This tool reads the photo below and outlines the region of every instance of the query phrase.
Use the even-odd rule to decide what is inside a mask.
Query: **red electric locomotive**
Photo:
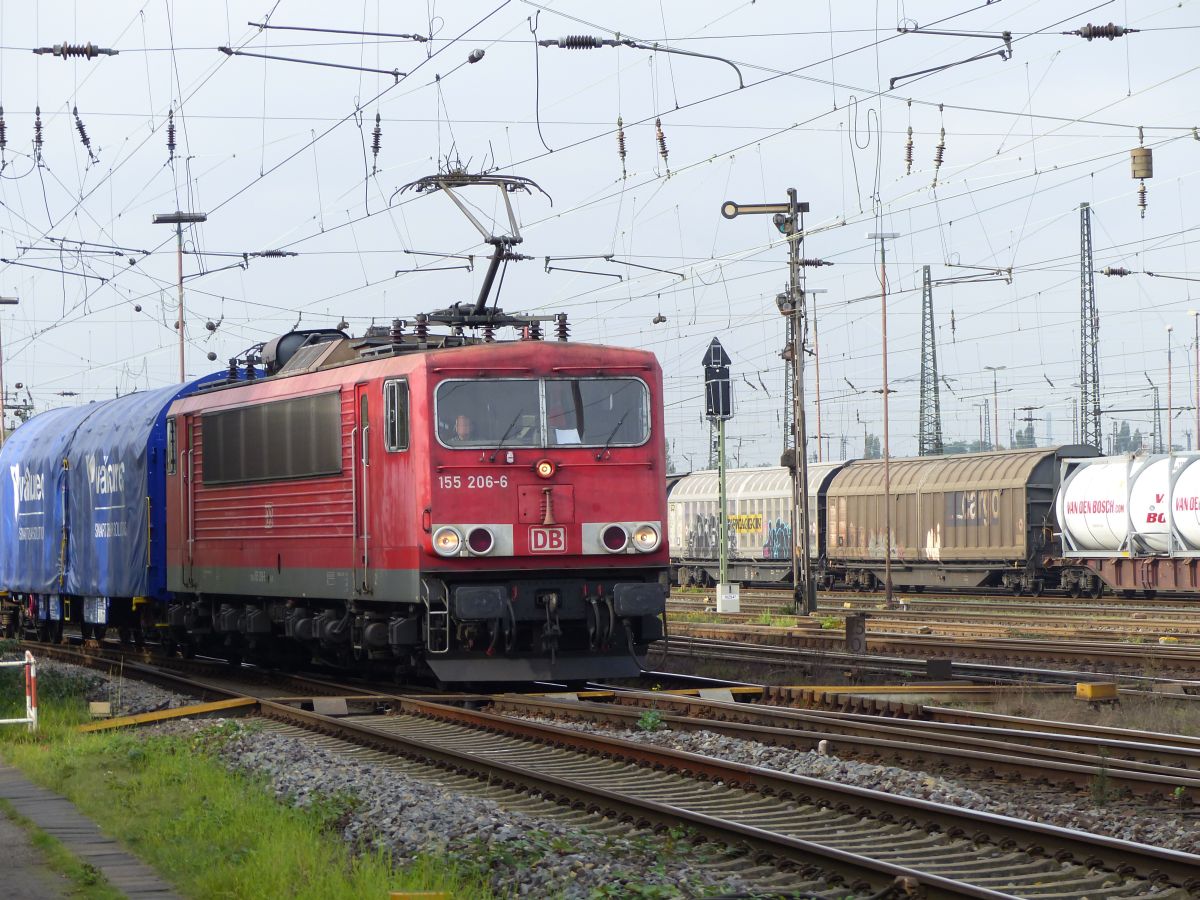
[[[356,342],[340,332],[293,333],[265,347],[262,358],[271,377],[231,383],[175,401],[168,417],[168,633],[189,648],[221,646],[231,654],[314,653],[341,664],[382,662],[405,673],[430,672],[443,682],[580,680],[637,674],[636,655],[662,635],[668,569],[661,369],[650,352],[566,342],[565,317],[557,341],[540,340],[540,322],[525,318],[522,340],[502,342],[464,337],[461,328],[435,336],[423,315],[414,334],[400,327]],[[473,323],[469,304],[436,321]]]

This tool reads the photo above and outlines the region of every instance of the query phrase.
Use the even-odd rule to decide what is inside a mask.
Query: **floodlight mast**
[[[184,224],[198,224],[208,221],[205,213],[176,211],[172,213],[156,214],[152,215],[152,224],[168,224],[176,226],[178,271],[178,318],[177,322],[179,355],[179,375],[181,384],[186,380],[185,357],[184,312],[185,314],[183,279],[183,247],[182,228]]]

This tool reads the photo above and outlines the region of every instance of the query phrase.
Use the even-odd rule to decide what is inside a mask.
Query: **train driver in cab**
[[[474,426],[470,417],[464,414],[460,414],[456,416],[453,427],[453,434],[456,440],[463,443],[469,442],[472,438],[474,434]]]

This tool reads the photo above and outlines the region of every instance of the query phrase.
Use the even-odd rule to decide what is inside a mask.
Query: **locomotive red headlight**
[[[617,553],[623,551],[626,547],[629,540],[629,536],[626,530],[623,526],[617,524],[613,524],[606,527],[602,532],[601,539],[604,546],[609,552]]]
[[[555,464],[551,461],[547,459],[543,459],[536,463],[535,468],[535,473],[543,479],[547,479],[553,476],[556,470]]]
[[[472,528],[467,537],[467,544],[472,553],[479,555],[485,555],[493,549],[495,542],[494,537],[490,529],[483,527]]]

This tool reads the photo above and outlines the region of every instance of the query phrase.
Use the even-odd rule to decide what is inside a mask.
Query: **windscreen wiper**
[[[518,412],[504,432],[496,448],[489,459],[489,462],[494,462],[498,454],[503,447],[504,443],[507,439],[524,413],[521,411]]]
[[[621,417],[607,439],[600,452],[595,457],[597,461],[601,460],[606,452],[607,452],[612,441],[629,414],[629,409]]]

